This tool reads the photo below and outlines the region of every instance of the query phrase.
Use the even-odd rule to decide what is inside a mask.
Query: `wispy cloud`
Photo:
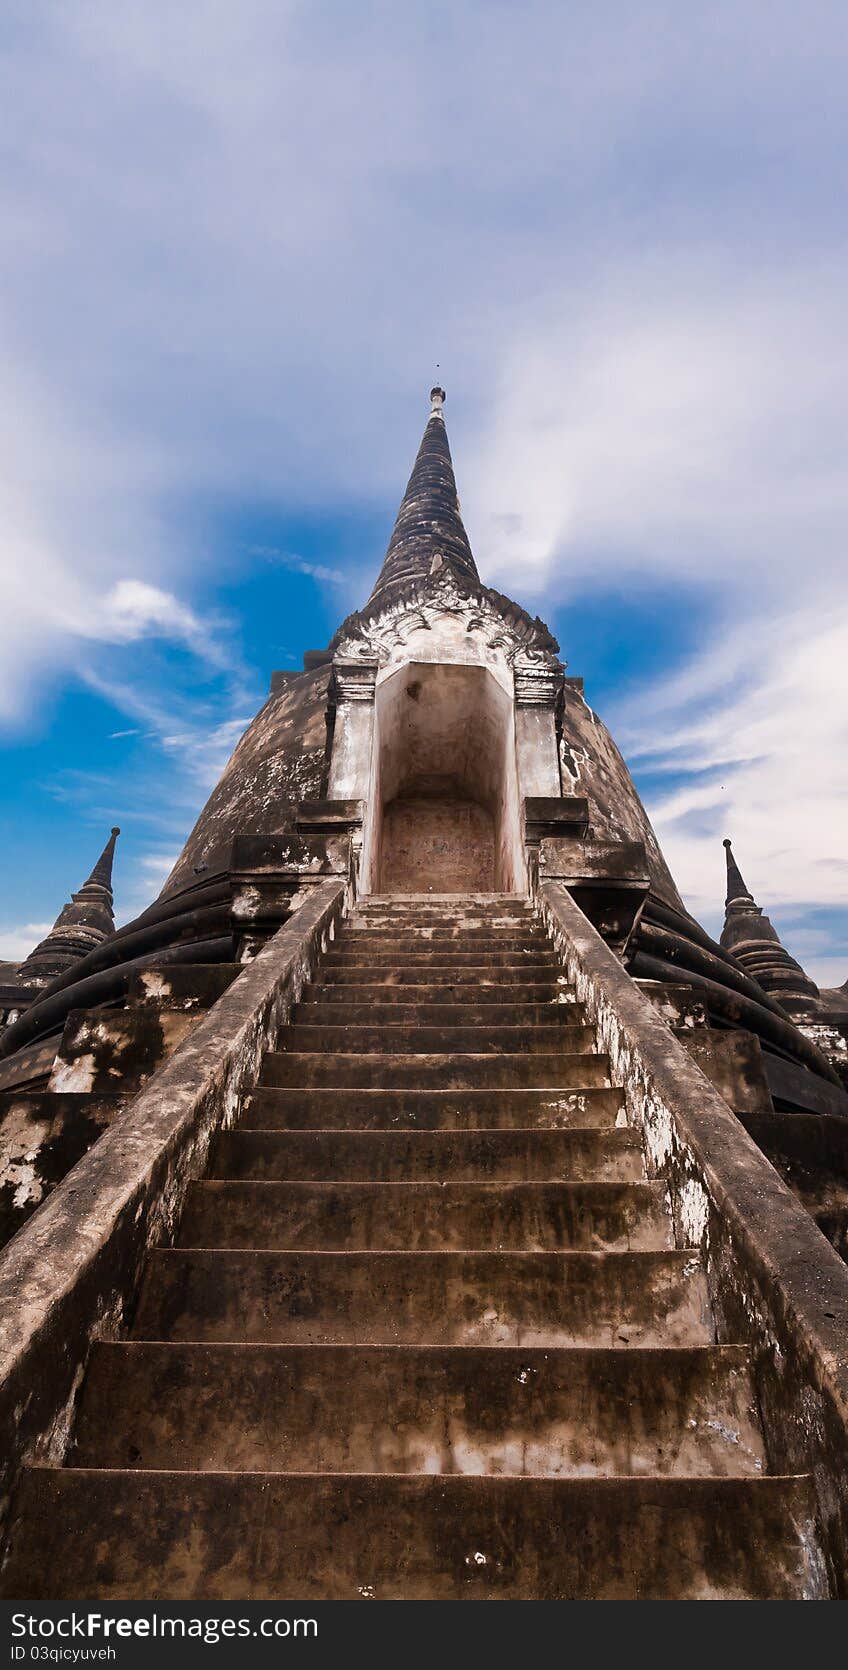
[[[320,582],[335,585],[345,585],[348,581],[348,576],[339,568],[308,561],[295,554],[284,551],[274,546],[262,545],[253,545],[249,549],[251,555],[273,562],[277,565],[313,578]]]
[[[196,785],[209,791],[215,785],[237,742],[253,717],[251,712],[210,725],[195,724],[193,728],[162,737],[162,744],[167,752],[182,759],[189,775]]]
[[[724,888],[722,837],[729,833],[747,884],[780,931],[782,914],[793,920],[785,936],[787,948],[800,958],[807,953],[811,974],[831,984],[837,964],[848,977],[845,910],[848,905],[848,709],[845,698],[848,657],[848,602],[835,599],[828,612],[800,608],[791,614],[771,613],[752,630],[743,623],[709,646],[682,675],[629,697],[612,716],[618,738],[635,767],[654,786],[648,800],[662,845],[691,909],[710,927],[719,928]],[[804,915],[823,908],[832,919],[830,928],[804,929]],[[663,773],[675,774],[674,788],[662,791]]]
[[[518,316],[501,371],[501,387],[465,475],[464,498],[491,572],[536,593],[568,595],[588,584],[623,578],[638,591],[640,579],[697,582],[733,607],[742,596],[752,601],[752,628],[788,598],[833,586],[843,568],[848,530],[848,480],[839,440],[848,419],[848,351],[841,326],[848,261],[796,256],[791,270],[766,266],[740,274],[730,253],[704,255],[674,244],[661,257],[632,256],[615,270],[600,269],[591,285],[533,303],[532,318]]]
[[[52,922],[31,922],[16,926],[0,927],[0,961],[21,962],[45,936],[52,926]]]
[[[203,620],[190,608],[181,602],[170,592],[136,579],[123,579],[111,588],[88,628],[92,636],[103,635],[109,642],[126,644],[136,642],[148,636],[158,636],[184,644],[195,654],[214,665],[228,667],[229,660],[215,636],[212,624]],[[80,623],[79,630],[83,635],[86,631],[85,623]]]
[[[170,848],[164,842],[168,839],[164,834],[163,841],[145,849],[144,845],[134,854],[132,865],[121,867],[117,879],[120,891],[116,893],[116,916],[119,921],[131,920],[149,906],[161,890],[177,859],[181,845],[179,837]],[[153,832],[148,828],[144,833],[149,840]]]

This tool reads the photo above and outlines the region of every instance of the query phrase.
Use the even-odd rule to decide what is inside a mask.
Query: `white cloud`
[[[794,954],[821,990],[840,988],[848,979],[848,955],[838,956],[822,956],[815,953],[805,954],[802,947],[798,950],[796,941]]]
[[[757,901],[781,932],[781,914],[793,918],[816,907],[840,913],[836,923],[844,923],[848,900],[848,709],[845,699],[848,658],[848,600],[835,598],[828,610],[798,608],[793,614],[771,613],[752,626],[740,622],[706,650],[684,674],[629,697],[611,717],[616,735],[635,770],[693,774],[666,794],[654,791],[648,807],[670,866],[692,911],[715,932],[723,919],[724,875],[723,837],[730,834],[740,868]],[[795,927],[782,933],[788,949],[801,960],[809,952],[811,974],[825,959],[833,983],[832,959],[840,956],[848,977],[848,951],[837,925],[834,936]]]
[[[489,574],[531,591],[567,593],[625,577],[635,591],[641,580],[695,581],[725,592],[728,604],[768,586],[767,610],[784,595],[835,582],[848,546],[848,481],[838,440],[848,420],[848,352],[841,327],[848,263],[801,262],[793,269],[736,275],[727,260],[707,262],[684,250],[668,250],[662,259],[634,258],[616,272],[597,272],[590,290],[578,288],[534,306],[532,320],[520,319],[502,365],[500,390],[463,483],[479,560]]]
[[[192,647],[206,645],[206,631],[193,611],[181,603],[170,593],[139,580],[123,579],[112,587],[103,602],[101,630],[114,642],[133,642],[151,633],[186,642]]]
[[[151,879],[165,879],[175,864],[179,855],[179,851],[174,851],[164,854],[159,852],[142,854],[139,859],[140,866]]]
[[[708,275],[680,257],[661,266],[645,260],[564,305],[548,300],[509,351],[500,398],[476,454],[465,497],[480,565],[508,589],[565,602],[563,652],[579,674],[582,645],[568,636],[568,597],[593,590],[639,601],[667,587],[669,603],[681,587],[679,608],[705,606],[697,652],[673,677],[645,686],[635,665],[627,666],[627,694],[603,713],[632,768],[649,781],[648,806],[667,859],[691,910],[716,934],[723,918],[723,835],[730,833],[748,884],[780,930],[780,914],[793,920],[784,938],[791,951],[799,913],[848,905],[848,482],[838,438],[848,429],[848,355],[839,326],[844,281],[828,263],[812,263],[801,271],[741,276],[735,286],[713,265]],[[842,914],[827,941],[810,950],[810,972],[848,965]],[[683,780],[664,794],[663,775]]]
[[[40,923],[36,922],[0,928],[0,960],[15,962],[23,961],[50,930],[54,923]]]

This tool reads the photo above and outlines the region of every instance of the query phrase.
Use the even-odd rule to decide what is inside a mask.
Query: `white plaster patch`
[[[7,1168],[3,1180],[16,1185],[12,1203],[17,1208],[22,1208],[29,1204],[36,1205],[41,1201],[44,1191],[43,1185],[36,1172],[34,1164],[25,1162],[16,1166],[12,1164]]]
[[[0,1130],[0,1184],[16,1182],[20,1167],[36,1160],[39,1151],[48,1136],[50,1126],[48,1121],[34,1121],[28,1115],[25,1106],[14,1103],[3,1120]]]
[[[240,1102],[240,1087],[233,1083],[228,1083],[223,1099],[222,1124],[223,1129],[231,1129],[235,1122]]]
[[[65,1458],[69,1446],[77,1399],[84,1377],[84,1363],[78,1363],[68,1398],[44,1436],[43,1442],[38,1447],[39,1453],[45,1455],[46,1459],[55,1464],[60,1464]]]
[[[643,1110],[643,1126],[647,1151],[651,1165],[659,1172],[665,1170],[674,1152],[675,1140],[674,1122],[670,1111],[663,1103],[652,1100],[647,1102]]]
[[[65,1062],[58,1059],[54,1066],[49,1087],[52,1092],[66,1092],[89,1093],[93,1090],[97,1068],[96,1060],[93,1053],[83,1053],[71,1062]]]
[[[694,1178],[688,1178],[679,1193],[679,1208],[681,1228],[688,1242],[694,1246],[700,1246],[706,1236],[709,1222],[710,1208],[709,1198],[703,1185]]]
[[[820,1599],[831,1598],[831,1592],[827,1564],[816,1525],[812,1519],[807,1519],[799,1529],[799,1537],[804,1557],[807,1575],[803,1593],[803,1599]]]
[[[240,920],[251,920],[260,915],[263,898],[262,892],[258,887],[242,884],[234,895],[231,906],[233,917]]]

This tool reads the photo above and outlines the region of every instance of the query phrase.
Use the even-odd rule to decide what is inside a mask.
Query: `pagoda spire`
[[[730,837],[723,840],[726,856],[727,883],[726,908],[736,902],[746,901],[753,904],[753,898],[746,885],[734,857]]]
[[[730,838],[723,841],[726,857],[727,883],[725,922],[720,938],[720,945],[733,956],[753,979],[791,1014],[806,1014],[819,1000],[818,988],[786,950],[774,926],[755,901],[744,881],[732,851]]]
[[[114,825],[107,842],[88,879],[63,908],[49,933],[18,968],[16,977],[19,984],[31,987],[44,987],[74,963],[114,934],[115,928],[112,885],[112,869],[116,842],[121,830]]]
[[[114,856],[117,839],[121,832],[119,826],[113,826],[108,840],[85,885],[86,888],[97,885],[107,888],[111,894],[112,873]]]
[[[431,409],[419,450],[396,519],[384,562],[365,609],[370,613],[375,603],[387,602],[411,586],[447,569],[465,591],[481,583],[461,514],[444,415],[445,391],[437,386],[430,391]]]

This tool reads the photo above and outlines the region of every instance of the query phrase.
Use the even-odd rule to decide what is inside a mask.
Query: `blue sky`
[[[848,263],[845,234],[848,20],[840,3],[591,4],[296,4],[81,0],[64,7],[8,4],[0,22],[2,136],[0,746],[2,750],[0,956],[21,955],[88,872],[113,820],[123,827],[115,873],[119,915],[131,916],[154,895],[240,730],[265,696],[272,667],[296,664],[369,589],[420,434],[436,365],[448,391],[447,418],[468,529],[483,577],[542,612],[626,752],[688,903],[713,930],[721,919],[723,833],[732,833],[746,879],[812,973],[830,985],[848,976],[846,798]]]

